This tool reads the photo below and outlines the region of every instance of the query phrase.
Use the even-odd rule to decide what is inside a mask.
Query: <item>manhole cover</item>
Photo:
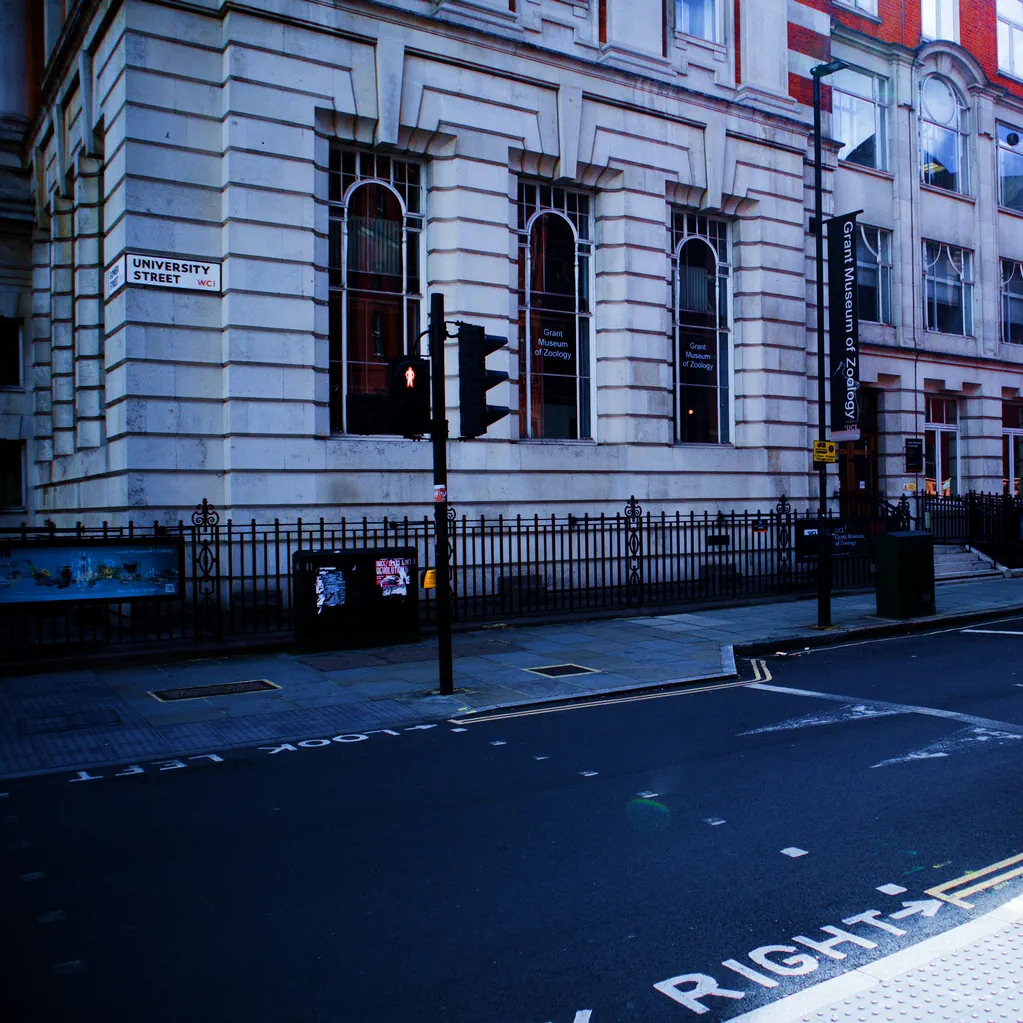
[[[121,718],[116,711],[109,709],[91,710],[60,715],[52,715],[28,718],[18,720],[18,729],[21,734],[28,735],[53,733],[93,727],[118,726],[122,724]]]
[[[167,702],[211,697],[279,689],[279,686],[265,679],[253,680],[229,683],[205,685],[154,691],[150,691],[149,695],[162,702]]]
[[[549,677],[559,677],[591,673],[597,673],[597,669],[590,668],[571,664],[563,664],[559,665],[547,666],[526,670]]]

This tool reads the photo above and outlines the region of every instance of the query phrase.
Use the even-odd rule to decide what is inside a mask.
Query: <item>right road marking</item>
[[[976,879],[1019,863],[1023,860],[1023,853],[1003,860],[977,871],[971,871],[960,877],[926,890],[925,893],[964,909],[974,909],[974,904],[965,902],[964,898],[977,892],[991,888],[1004,881],[1023,875],[1023,866],[997,874],[983,881],[963,887],[958,886]]]

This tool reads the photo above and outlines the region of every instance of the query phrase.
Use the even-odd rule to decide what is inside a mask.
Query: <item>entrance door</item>
[[[860,408],[860,439],[856,441],[841,441],[837,446],[840,491],[839,496],[840,516],[852,518],[876,514],[876,499],[878,495],[878,393],[877,389],[861,388],[859,392]]]

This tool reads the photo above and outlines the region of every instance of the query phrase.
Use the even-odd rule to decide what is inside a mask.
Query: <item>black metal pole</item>
[[[818,382],[818,435],[821,442],[827,440],[827,418],[825,384],[826,366],[824,334],[825,313],[824,304],[824,231],[822,205],[821,91],[820,76],[814,73],[813,77],[815,230],[816,261],[817,368]],[[821,462],[819,466],[819,518],[817,570],[818,627],[831,626],[831,552],[830,535],[826,527],[827,501],[827,463]]]
[[[446,332],[443,294],[435,293],[431,296],[429,330],[431,364],[432,414],[431,434],[433,449],[435,523],[436,607],[437,611],[439,679],[441,695],[450,695],[453,691],[449,563],[447,476],[447,453],[448,424],[446,417],[444,351]]]

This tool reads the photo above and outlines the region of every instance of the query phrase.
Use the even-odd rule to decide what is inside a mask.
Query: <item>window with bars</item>
[[[973,335],[973,281],[972,252],[958,247],[931,241],[923,241],[925,316],[925,329],[951,334]]]
[[[329,273],[330,297],[329,330],[330,430],[355,434],[389,434],[401,432],[392,427],[388,410],[389,360],[414,351],[420,331],[422,300],[421,247],[424,213],[422,171],[419,163],[382,154],[332,148],[329,169]]]
[[[859,316],[861,320],[888,324],[892,323],[891,300],[891,275],[892,271],[891,252],[891,232],[860,224],[856,241],[857,277]]]
[[[727,223],[685,210],[672,210],[671,237],[675,438],[678,443],[728,443],[730,438],[730,376],[729,257]]]
[[[920,143],[921,177],[923,183],[967,195],[969,187],[968,158],[968,113],[965,103],[953,84],[940,76],[930,75],[923,80],[920,89]]]
[[[519,371],[520,437],[540,439],[591,439],[591,282],[592,237],[590,219],[591,200],[588,194],[542,183],[520,181],[517,194]]]

